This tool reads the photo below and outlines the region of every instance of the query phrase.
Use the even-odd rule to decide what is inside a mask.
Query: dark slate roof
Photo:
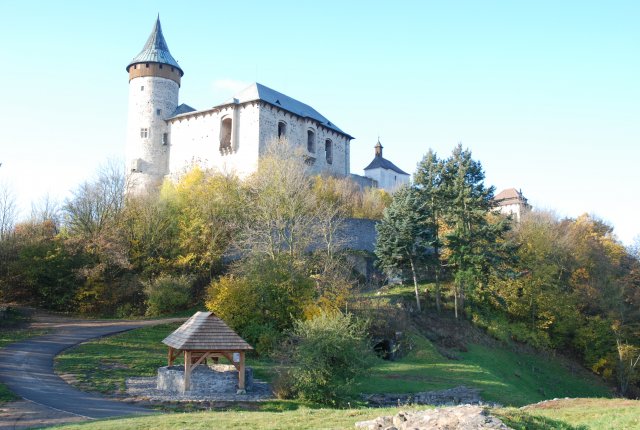
[[[365,171],[368,170],[379,168],[390,170],[392,170],[400,174],[410,175],[399,168],[391,162],[381,156],[375,156],[372,162],[368,166],[364,168]]]
[[[197,111],[194,108],[184,103],[179,105],[171,115],[170,117],[174,117],[182,114]]]
[[[232,351],[250,350],[254,349],[230,328],[219,318],[214,314],[210,312],[198,312],[171,334],[165,338],[162,342],[170,347],[181,350]]]
[[[309,118],[318,122],[323,126],[338,132],[351,138],[353,138],[338,127],[310,106],[265,86],[258,83],[253,83],[229,100],[219,106],[237,103],[242,103],[259,100],[280,108],[304,118]]]
[[[151,33],[145,45],[142,50],[127,66],[126,70],[128,71],[133,64],[144,63],[157,63],[166,64],[175,67],[180,70],[182,76],[184,72],[170,53],[168,46],[162,32],[160,21],[158,17]]]

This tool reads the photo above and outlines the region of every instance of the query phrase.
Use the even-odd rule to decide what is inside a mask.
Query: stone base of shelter
[[[186,392],[203,395],[221,393],[236,393],[238,389],[238,374],[236,368],[232,365],[213,364],[215,365],[198,365],[192,371],[190,377],[190,387]],[[183,366],[172,366],[159,367],[156,382],[156,389],[174,393],[185,393],[184,384],[185,371]],[[249,367],[245,367],[245,390],[250,392],[253,387],[253,370]]]
[[[268,400],[273,398],[272,390],[267,383],[254,379],[252,369],[246,367],[246,391],[238,391],[238,373],[233,365],[198,365],[191,373],[191,389],[185,392],[183,388],[184,380],[184,366],[159,367],[157,377],[144,377],[128,378],[126,382],[127,395],[139,400],[144,400],[164,402],[252,402]]]

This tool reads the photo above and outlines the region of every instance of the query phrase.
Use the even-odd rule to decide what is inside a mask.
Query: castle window
[[[278,138],[284,138],[286,134],[286,123],[282,121],[281,121],[279,122],[278,123]]]
[[[144,91],[144,86],[141,86],[140,89],[142,91]]]
[[[147,138],[148,136],[148,128],[141,128],[140,131],[140,137],[143,138]]]
[[[232,149],[231,145],[232,125],[232,119],[227,117],[222,119],[221,123],[220,134],[220,147],[219,149],[222,154],[230,153]]]
[[[308,152],[315,153],[315,134],[312,130],[308,130],[307,133],[307,146]]]
[[[150,67],[149,63],[146,63],[146,68],[149,68]]]
[[[331,140],[327,139],[325,142],[325,156],[327,164],[332,164],[333,158],[332,160],[333,145]]]
[[[162,140],[162,145],[168,145],[169,140],[168,135],[168,133],[163,133]]]
[[[163,65],[161,64],[159,64],[159,69],[162,69],[163,67]]]
[[[156,115],[158,115],[158,117],[161,113],[161,109],[156,109]]]
[[[174,72],[174,67],[171,67],[171,72]]]

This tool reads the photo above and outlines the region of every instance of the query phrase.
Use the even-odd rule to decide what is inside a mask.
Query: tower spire
[[[375,148],[375,156],[378,157],[382,157],[382,152],[383,146],[381,145],[379,137],[377,143],[374,148]]]
[[[126,70],[129,71],[129,69],[132,65],[142,63],[152,63],[165,64],[177,68],[181,76],[185,75],[183,71],[171,54],[163,34],[158,12],[157,19],[150,35],[143,48],[137,56],[133,58],[131,62],[127,66]]]

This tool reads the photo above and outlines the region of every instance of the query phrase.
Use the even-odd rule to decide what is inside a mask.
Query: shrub
[[[304,309],[313,301],[314,291],[314,282],[290,256],[281,255],[273,259],[268,257],[256,256],[244,260],[233,268],[234,274],[222,277],[216,281],[212,282],[207,292],[206,308],[213,312],[255,347],[259,354],[269,353],[273,346],[279,342],[283,333],[292,327],[294,319],[302,318]]]
[[[188,307],[190,300],[190,292],[191,282],[190,278],[184,275],[177,277],[162,275],[152,281],[145,284],[144,291],[147,298],[147,309],[146,314],[149,316],[155,316],[172,313],[178,310],[183,310]]]
[[[354,318],[351,314],[324,311],[311,319],[296,322],[283,354],[289,361],[287,371],[280,374],[279,391],[284,393],[291,392],[301,399],[319,403],[337,406],[344,405],[349,398],[349,392],[356,378],[372,365],[375,360],[366,335],[367,325],[366,321]]]

